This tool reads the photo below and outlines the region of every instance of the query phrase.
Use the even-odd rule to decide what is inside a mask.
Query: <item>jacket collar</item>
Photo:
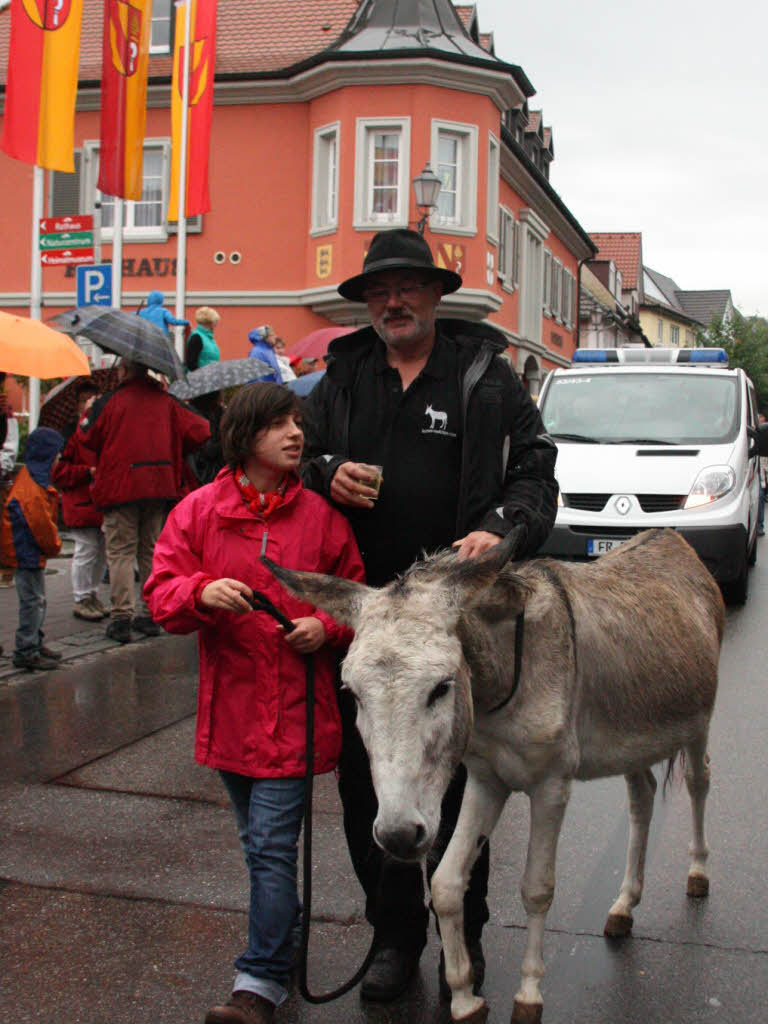
[[[215,511],[223,518],[228,519],[247,520],[253,522],[258,522],[246,505],[235,481],[233,471],[226,467],[217,476],[213,484],[217,489],[215,500]],[[279,518],[284,509],[288,508],[296,499],[302,489],[302,483],[295,474],[291,474],[288,480],[283,502],[273,514],[274,518]]]

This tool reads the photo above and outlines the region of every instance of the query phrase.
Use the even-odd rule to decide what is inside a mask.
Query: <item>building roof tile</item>
[[[642,263],[642,232],[590,232],[590,237],[598,248],[597,259],[607,259],[612,260],[622,275],[622,286],[624,290],[632,291],[641,286],[642,282],[640,278]]]

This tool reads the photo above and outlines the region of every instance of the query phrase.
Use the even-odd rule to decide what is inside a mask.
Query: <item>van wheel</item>
[[[734,580],[727,583],[721,584],[721,589],[725,603],[728,605],[744,605],[747,599],[748,593],[748,570],[747,559],[745,559],[739,576]]]

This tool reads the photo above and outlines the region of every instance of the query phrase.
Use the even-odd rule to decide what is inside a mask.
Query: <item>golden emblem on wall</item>
[[[332,244],[326,244],[318,247],[316,251],[316,274],[319,279],[327,278],[331,275],[332,267]]]

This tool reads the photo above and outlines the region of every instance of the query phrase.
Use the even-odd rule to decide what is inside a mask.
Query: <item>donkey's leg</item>
[[[445,960],[446,980],[451,989],[451,1015],[454,1020],[479,1024],[486,1019],[487,1013],[484,1000],[474,995],[471,965],[465,942],[463,920],[463,897],[468,885],[472,867],[483,845],[495,826],[510,791],[490,772],[479,777],[470,767],[467,779],[458,820],[449,844],[432,878],[431,889],[432,903],[438,917]]]
[[[649,830],[657,782],[651,769],[625,776],[628,794],[630,828],[625,873],[618,898],[611,908],[604,929],[604,935],[615,938],[628,936],[631,932],[633,922],[632,909],[640,903],[643,887],[645,862]]]
[[[529,843],[524,874],[521,888],[523,901],[527,916],[527,939],[521,974],[521,987],[515,997],[511,1024],[537,1024],[541,1019],[543,1002],[539,986],[544,970],[542,950],[546,918],[554,895],[556,852],[560,831],[571,788],[570,779],[554,777],[543,781],[529,793],[531,818]]]
[[[709,852],[705,837],[704,826],[705,805],[710,783],[709,757],[706,751],[706,735],[685,748],[684,773],[686,783],[692,804],[693,836],[689,851],[692,858],[687,881],[687,895],[693,897],[707,897],[709,890],[709,881],[706,869],[706,863]]]

